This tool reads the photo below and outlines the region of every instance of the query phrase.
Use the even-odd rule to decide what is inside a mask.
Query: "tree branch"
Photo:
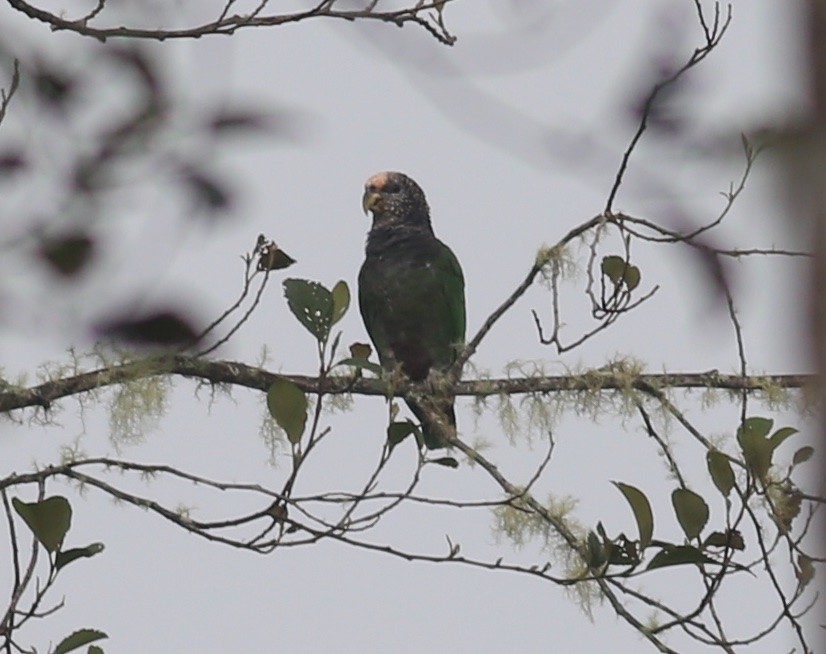
[[[374,4],[365,9],[352,10],[335,8],[336,0],[324,0],[308,10],[292,13],[261,15],[262,6],[257,10],[245,15],[238,14],[228,15],[229,3],[215,20],[194,26],[177,29],[146,29],[126,26],[112,27],[97,27],[89,25],[90,19],[101,16],[104,2],[99,3],[95,10],[80,19],[72,20],[39,8],[24,0],[7,0],[10,6],[28,17],[46,24],[54,31],[67,31],[104,41],[110,38],[126,38],[164,41],[170,39],[193,39],[209,35],[232,35],[239,29],[253,27],[273,27],[314,18],[331,18],[349,21],[368,20],[391,23],[400,26],[409,23],[419,25],[444,45],[453,45],[457,38],[447,31],[442,20],[442,9],[444,5],[457,0],[434,0],[430,2],[417,2],[411,6],[390,10],[377,10]]]
[[[30,407],[49,408],[56,400],[126,382],[155,376],[174,375],[214,384],[225,384],[266,392],[277,378],[289,379],[307,393],[367,395],[401,397],[412,392],[428,392],[420,384],[396,383],[391,390],[383,380],[348,376],[327,376],[323,378],[292,374],[278,374],[239,362],[210,360],[182,355],[174,355],[142,359],[48,381],[26,388],[19,388],[0,382],[0,413]],[[485,397],[504,394],[623,391],[631,388],[651,394],[653,389],[712,389],[756,392],[777,389],[800,389],[814,384],[816,376],[803,374],[754,375],[749,376],[721,374],[716,371],[689,373],[633,374],[624,372],[593,370],[579,374],[467,380],[455,383],[455,396]]]

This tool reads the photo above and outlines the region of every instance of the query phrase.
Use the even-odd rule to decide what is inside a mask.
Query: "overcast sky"
[[[299,261],[285,275],[354,286],[369,223],[359,207],[363,182],[378,170],[402,170],[418,181],[427,194],[437,235],[452,247],[465,269],[469,333],[515,288],[531,265],[538,248],[602,211],[623,150],[635,128],[635,109],[661,64],[683,60],[701,41],[690,0],[514,2],[458,1],[444,13],[459,42],[449,49],[414,27],[317,20],[189,42],[147,44],[185,116],[214,107],[255,106],[277,113],[279,129],[270,137],[241,138],[226,146],[189,145],[185,128],[169,138],[233,184],[237,201],[230,217],[213,225],[181,219],[181,206],[143,180],[111,201],[112,221],[105,226],[107,251],[97,274],[78,287],[56,289],[26,268],[4,266],[4,320],[0,341],[7,373],[33,372],[45,359],[62,360],[67,346],[90,347],[88,322],[106,306],[128,301],[176,303],[207,321],[234,301],[243,280],[240,256],[262,232]],[[42,648],[78,627],[98,627],[111,635],[103,649],[127,654],[151,651],[451,652],[637,652],[649,647],[607,608],[597,608],[592,623],[559,587],[514,574],[408,562],[331,543],[276,552],[264,557],[205,543],[152,517],[91,492],[74,501],[73,544],[104,541],[105,553],[66,569],[52,599],[65,596],[67,607],[27,631],[24,640]],[[685,139],[646,139],[634,160],[615,208],[659,220],[705,222],[723,207],[722,192],[743,173],[737,135],[779,121],[802,104],[792,3],[734,2],[731,31],[678,97],[686,117]],[[600,336],[563,357],[538,343],[530,309],[550,321],[549,294],[539,287],[531,290],[487,337],[472,363],[498,376],[509,362],[540,360],[554,375],[579,366],[599,366],[618,353],[638,358],[648,371],[736,371],[737,359],[731,326],[709,297],[708,281],[697,261],[681,249],[638,249],[644,289],[660,284],[656,297]],[[59,460],[59,447],[81,436],[86,453],[175,465],[210,478],[281,485],[289,465],[283,454],[274,468],[258,433],[263,409],[260,396],[240,391],[209,404],[209,391],[178,379],[164,418],[142,443],[114,449],[104,402],[81,417],[69,401],[57,428],[3,426],[0,450],[4,474]],[[668,470],[636,421],[606,414],[597,424],[566,413],[555,426],[555,456],[535,495],[580,498],[575,516],[587,528],[602,520],[611,533],[634,533],[633,518],[610,480],[628,481],[648,490],[665,537],[679,538],[668,501]],[[806,372],[798,266],[774,260],[739,263],[733,280],[753,371]],[[520,552],[495,538],[488,513],[412,507],[389,518],[369,539],[425,553],[445,553],[447,534],[468,556],[519,561],[547,560],[533,545]],[[355,487],[379,455],[387,412],[380,398],[357,398],[351,411],[324,417],[334,432],[301,483],[301,494]],[[266,345],[269,370],[314,374],[314,344],[285,307],[278,276],[251,322],[218,355],[255,364]],[[776,197],[778,187],[763,160],[720,238],[733,247],[800,246]],[[491,410],[476,421],[468,402],[458,402],[459,431],[468,442],[483,437],[496,445],[489,454],[516,483],[524,483],[544,452],[541,433],[510,446]],[[72,67],[93,61],[101,45],[31,24],[7,7],[0,9],[0,28],[23,53],[43,48]],[[480,470],[427,467],[420,493],[446,497],[497,499],[497,489]],[[196,515],[214,519],[245,512],[238,499],[162,483],[129,487],[192,506]],[[694,420],[711,434],[732,434],[738,407],[718,406],[703,413],[697,397],[683,401]],[[565,321],[571,340],[590,325],[579,279],[570,283]],[[21,112],[0,129],[0,139],[44,140],[37,118]],[[675,446],[699,484],[704,474],[702,454],[675,429]],[[401,447],[391,467],[389,488],[405,483],[414,453]],[[343,344],[367,339],[355,306],[340,324]],[[746,609],[730,619],[734,636],[754,630],[753,613]],[[77,146],[89,124],[77,124],[60,136],[57,148]],[[665,572],[642,585],[657,594],[660,585],[693,579]],[[770,640],[754,652],[786,652],[794,643]],[[744,602],[750,587],[735,584],[729,600]],[[123,101],[115,78],[105,102]],[[712,507],[712,519],[724,516],[722,504]],[[9,566],[1,566],[0,581],[8,584]]]

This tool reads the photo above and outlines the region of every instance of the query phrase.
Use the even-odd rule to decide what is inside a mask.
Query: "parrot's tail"
[[[453,398],[443,398],[417,397],[416,399],[408,398],[406,401],[409,407],[420,423],[424,442],[428,449],[438,449],[448,447],[456,437],[456,422]]]

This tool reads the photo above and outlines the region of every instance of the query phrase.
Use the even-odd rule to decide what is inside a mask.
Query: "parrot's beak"
[[[380,194],[376,192],[371,190],[367,190],[364,194],[362,201],[362,205],[365,215],[370,211],[375,211],[380,202],[381,198]]]

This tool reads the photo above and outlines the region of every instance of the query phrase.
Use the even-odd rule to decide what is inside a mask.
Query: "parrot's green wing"
[[[458,260],[452,251],[445,245],[439,242],[442,247],[442,251],[437,260],[438,275],[440,282],[442,298],[447,310],[445,316],[449,342],[452,347],[452,355],[447,363],[448,365],[455,361],[465,341],[466,323],[466,315],[464,281],[462,270]]]

